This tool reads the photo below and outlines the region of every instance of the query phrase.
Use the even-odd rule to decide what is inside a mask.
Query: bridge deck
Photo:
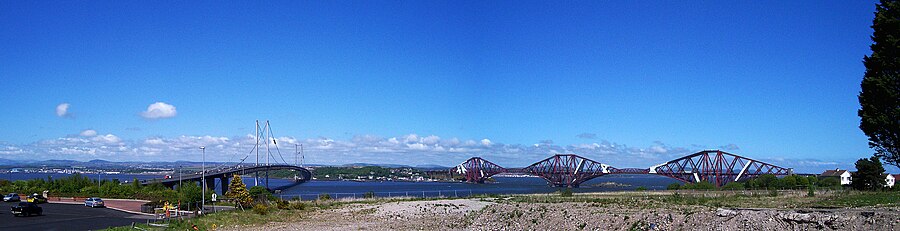
[[[234,174],[245,174],[266,171],[282,170],[286,169],[298,171],[299,173],[299,177],[304,181],[311,179],[311,172],[308,170],[302,167],[290,165],[262,165],[260,166],[239,166],[209,170],[206,171],[205,178],[210,179],[229,177]],[[145,180],[141,181],[141,185],[147,185],[155,183],[160,183],[169,186],[180,181],[199,181],[205,174],[195,174],[185,175],[178,178],[156,179]]]

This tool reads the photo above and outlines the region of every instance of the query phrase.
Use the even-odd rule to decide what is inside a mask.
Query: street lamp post
[[[203,213],[202,212],[205,208],[205,193],[206,189],[205,168],[205,146],[201,146],[200,148],[202,153],[202,160],[201,181],[202,194],[201,207],[201,214]]]

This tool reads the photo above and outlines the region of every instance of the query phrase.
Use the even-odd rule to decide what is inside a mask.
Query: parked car
[[[26,200],[28,202],[30,202],[38,204],[42,203],[46,203],[48,202],[47,198],[43,197],[43,196],[36,193],[35,194],[28,196]]]
[[[15,206],[11,206],[11,213],[15,216],[24,215],[22,216],[38,215],[42,215],[42,208],[37,205],[37,204],[29,202],[20,202],[19,204]]]
[[[87,198],[84,203],[85,206],[94,208],[95,207],[105,207],[104,203],[101,198],[93,197],[91,198]]]
[[[13,202],[20,201],[20,198],[18,194],[16,193],[9,193],[3,197],[3,201],[6,202]]]

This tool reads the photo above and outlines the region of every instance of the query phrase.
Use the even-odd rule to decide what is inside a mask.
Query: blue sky
[[[800,169],[848,168],[855,160],[872,154],[859,127],[857,94],[864,71],[861,58],[869,53],[874,1],[724,2],[592,1],[551,2],[535,1],[389,1],[367,2],[352,1],[216,2],[169,2],[157,5],[116,1],[27,2],[3,1],[0,10],[0,158],[147,160],[199,160],[194,145],[208,145],[214,160],[228,161],[246,155],[256,119],[270,120],[281,149],[304,143],[310,162],[338,164],[355,162],[453,165],[471,156],[482,156],[504,165],[523,166],[555,152],[574,152],[621,167],[644,167],[698,150],[716,148]],[[161,111],[146,113],[150,105],[159,102]],[[65,113],[57,114],[57,105],[68,103]]]

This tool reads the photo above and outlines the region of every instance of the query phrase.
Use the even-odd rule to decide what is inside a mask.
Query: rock
[[[776,215],[783,220],[792,222],[803,223],[818,223],[815,219],[815,217],[809,214],[803,213],[793,213],[781,214]]]
[[[728,209],[718,208],[716,212],[716,215],[720,217],[729,217],[737,215],[737,212],[733,210]]]

